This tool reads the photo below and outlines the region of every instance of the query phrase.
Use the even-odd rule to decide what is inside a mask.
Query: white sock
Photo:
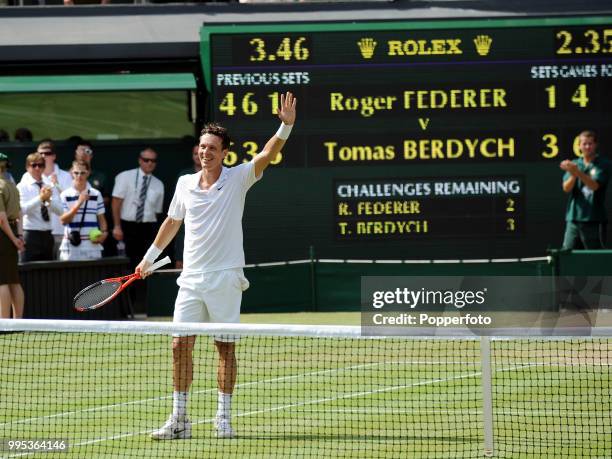
[[[220,392],[218,394],[218,405],[217,416],[222,417],[229,419],[230,417],[231,400],[232,394],[227,394]]]
[[[172,417],[185,417],[187,413],[186,410],[188,392],[184,392],[174,391],[173,394],[173,410]]]

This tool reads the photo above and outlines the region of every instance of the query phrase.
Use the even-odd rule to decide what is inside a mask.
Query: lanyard
[[[139,189],[138,182],[139,180],[140,168],[138,168],[136,174],[134,185],[135,189],[135,193],[138,193]],[[152,182],[152,177],[151,175],[151,179],[149,182],[149,186],[151,186]],[[145,175],[143,175],[143,178],[147,176]]]

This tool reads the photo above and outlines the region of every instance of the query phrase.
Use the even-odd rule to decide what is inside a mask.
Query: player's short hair
[[[597,143],[597,134],[592,130],[585,130],[581,132],[580,131],[579,137],[587,137],[592,139],[594,141],[593,142]]]
[[[224,150],[230,148],[231,139],[226,128],[217,123],[207,123],[203,128],[201,132],[200,137],[204,135],[209,134],[214,135],[218,137],[222,140],[222,147]]]

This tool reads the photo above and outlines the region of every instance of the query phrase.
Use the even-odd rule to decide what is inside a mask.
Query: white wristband
[[[147,251],[143,258],[146,261],[150,263],[154,263],[155,261],[159,256],[162,252],[162,250],[158,248],[153,244],[151,244],[151,245]]]
[[[289,138],[293,125],[287,125],[283,123],[281,123],[281,125],[275,135],[279,138],[283,140],[287,140]]]

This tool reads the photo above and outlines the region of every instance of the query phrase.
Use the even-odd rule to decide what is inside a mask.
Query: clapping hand
[[[40,189],[39,197],[42,202],[45,202],[49,201],[52,195],[52,191],[50,187],[45,186]]]
[[[573,175],[576,175],[577,171],[579,170],[577,164],[569,160],[566,159],[560,163],[560,168],[563,170],[568,172]]]

